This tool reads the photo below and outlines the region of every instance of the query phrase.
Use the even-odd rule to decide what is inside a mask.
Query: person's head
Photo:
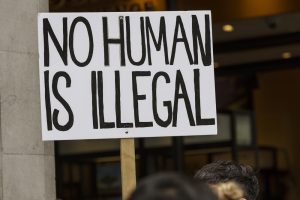
[[[244,193],[242,189],[239,184],[235,183],[237,182],[231,182],[231,181],[229,182],[216,184],[211,186],[217,195],[219,199],[220,200],[245,200],[244,195]]]
[[[244,198],[247,200],[254,200],[257,198],[259,191],[259,187],[258,180],[255,173],[251,167],[246,165],[241,164],[231,161],[219,161],[206,165],[202,168],[195,174],[195,178],[200,180],[210,185],[214,185],[222,183],[226,183],[232,181],[238,184],[241,188],[244,194]]]
[[[186,176],[170,173],[163,174],[159,174],[151,176],[145,179],[140,182],[135,190],[131,195],[128,200],[217,200],[217,196],[207,184],[202,183],[198,180],[186,177]]]

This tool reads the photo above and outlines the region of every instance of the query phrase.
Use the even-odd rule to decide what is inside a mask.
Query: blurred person
[[[220,200],[246,200],[246,199],[242,197],[244,197],[244,193],[240,185],[235,182],[230,181],[230,182],[216,184],[211,186],[217,195],[219,199]]]
[[[165,173],[163,174],[159,174],[151,176],[145,179],[140,182],[135,190],[131,195],[128,200],[216,200],[218,199],[216,195],[208,185],[203,183],[198,180],[190,178],[185,176],[172,173]]]
[[[216,161],[218,162],[211,163],[198,170],[196,174],[195,173],[195,178],[200,180],[212,186],[215,186],[223,183],[234,182],[239,185],[243,192],[243,198],[239,199],[253,200],[257,199],[259,191],[259,185],[258,180],[254,171],[251,166],[241,164],[231,161]]]

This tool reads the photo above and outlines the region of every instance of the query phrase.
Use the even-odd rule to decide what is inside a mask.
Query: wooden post
[[[120,144],[121,169],[122,183],[122,199],[125,200],[127,199],[136,186],[136,171],[135,154],[135,150],[134,139],[121,139]]]

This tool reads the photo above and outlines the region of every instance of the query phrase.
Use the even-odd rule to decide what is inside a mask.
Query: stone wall
[[[5,200],[55,200],[55,178],[54,147],[53,142],[43,142],[41,136],[39,88],[38,66],[37,23],[37,18],[38,12],[48,12],[48,0],[0,0],[0,25],[1,29],[0,42],[0,92],[1,102],[0,107],[1,111],[0,122],[0,144],[1,148],[0,153],[0,199]]]

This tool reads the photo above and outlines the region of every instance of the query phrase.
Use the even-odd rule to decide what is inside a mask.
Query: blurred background
[[[155,172],[175,170],[191,175],[204,165],[213,161],[233,159],[246,164],[252,165],[259,174],[261,189],[260,199],[269,200],[299,200],[300,161],[300,99],[300,0],[212,0],[208,1],[194,0],[49,0],[50,12],[94,12],[117,11],[152,11],[175,10],[212,10],[213,24],[214,61],[216,80],[216,90],[219,136],[214,136],[136,139],[136,154],[137,174],[139,179]],[[119,140],[91,140],[89,141],[61,141],[55,143],[57,188],[57,197],[66,200],[95,200],[100,199],[115,200],[120,199],[121,191],[119,145]]]

